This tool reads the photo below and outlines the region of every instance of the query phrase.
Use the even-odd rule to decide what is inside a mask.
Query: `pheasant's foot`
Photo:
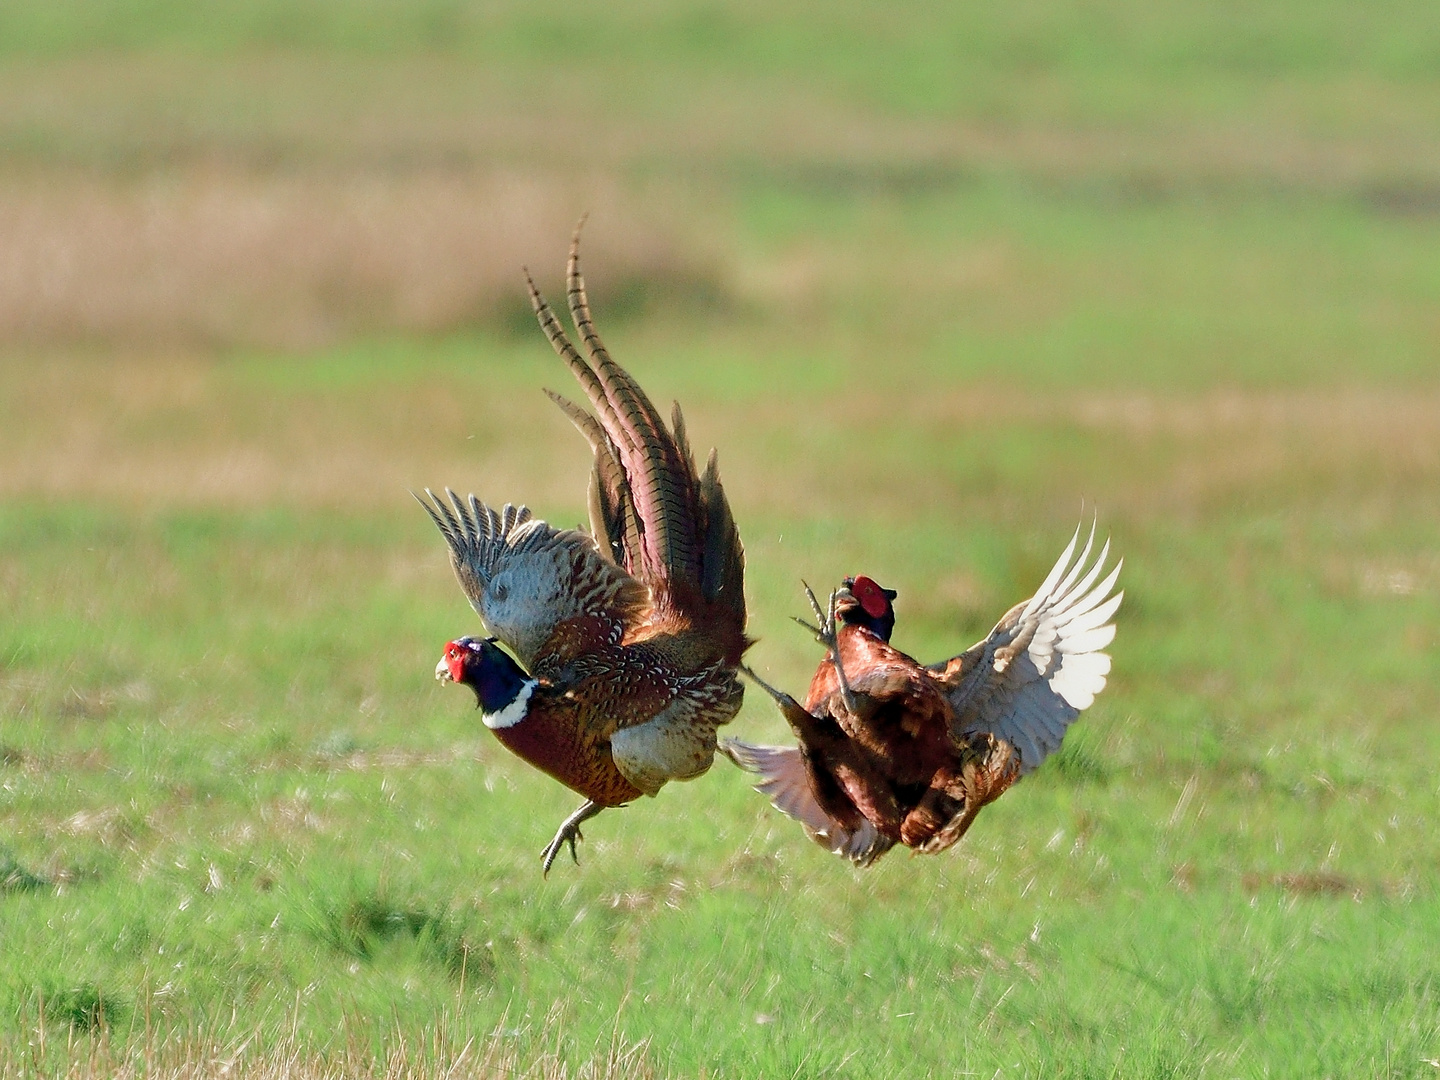
[[[823,626],[827,621],[828,616],[826,610],[821,607],[814,592],[808,584],[802,578],[802,585],[817,622]],[[833,609],[829,614],[833,615]]]
[[[568,844],[573,860],[578,864],[577,842],[584,839],[579,827],[581,823],[595,816],[603,810],[603,806],[591,800],[587,800],[583,805],[563,822],[552,840],[542,852],[542,876],[547,876],[556,858],[563,847]]]
[[[823,645],[831,647],[835,637],[833,626],[827,626],[827,617],[825,612],[821,607],[811,587],[802,578],[802,584],[816,621],[816,625],[812,625],[799,617],[792,617],[794,621],[808,631]]]
[[[822,608],[812,589],[801,581],[819,626],[813,627],[799,619],[794,620],[814,633],[818,641],[829,650],[836,672],[842,701],[846,709],[852,716],[856,714],[856,703],[841,661],[838,637],[838,621],[836,611],[838,592],[832,591],[829,597],[828,612]]]
[[[583,835],[578,826],[565,822],[555,836],[542,852],[542,876],[548,877],[548,873],[561,849],[568,843],[574,862],[578,865],[577,841],[583,840]]]

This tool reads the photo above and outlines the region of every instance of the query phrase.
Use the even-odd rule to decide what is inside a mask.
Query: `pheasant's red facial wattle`
[[[468,651],[464,645],[457,641],[453,641],[447,644],[444,655],[444,661],[453,681],[459,683],[463,681],[464,668],[466,656]]]
[[[872,618],[883,618],[889,610],[889,601],[885,594],[887,592],[869,577],[860,576],[855,578],[850,588],[852,594],[860,604],[863,610]]]

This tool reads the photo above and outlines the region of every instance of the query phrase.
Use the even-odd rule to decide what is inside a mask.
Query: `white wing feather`
[[[1077,558],[1078,530],[1034,596],[1012,609],[986,638],[964,654],[955,679],[947,694],[955,711],[955,733],[961,737],[988,731],[1012,744],[1020,755],[1022,775],[1030,772],[1059,747],[1069,726],[1105,686],[1111,660],[1104,651],[1116,635],[1112,619],[1123,600],[1123,592],[1112,594],[1124,560],[1101,579],[1109,553],[1108,539],[1092,563],[1095,526]],[[954,661],[931,670],[957,670]]]

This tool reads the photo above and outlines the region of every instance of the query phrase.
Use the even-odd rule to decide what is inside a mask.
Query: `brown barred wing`
[[[741,704],[740,686],[718,663],[698,672],[679,669],[647,642],[597,648],[550,670],[548,678],[554,689],[568,698],[579,742],[607,746],[620,773],[638,789],[653,796],[667,781],[693,779],[710,769],[716,748],[716,728],[732,719]]]

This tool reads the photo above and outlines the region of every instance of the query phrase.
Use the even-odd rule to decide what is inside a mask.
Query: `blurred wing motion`
[[[848,826],[830,815],[817,801],[813,786],[814,779],[805,762],[800,748],[750,744],[734,739],[724,739],[719,747],[736,765],[761,777],[754,789],[769,798],[776,809],[799,822],[810,838],[834,854],[839,855],[862,867],[868,866],[893,846],[894,841],[884,836],[863,816]]]
[[[1109,554],[1109,540],[1091,563],[1095,526],[1077,559],[1075,553],[1079,529],[1035,595],[1006,614],[986,638],[959,656],[931,667],[953,708],[952,733],[961,740],[982,733],[992,734],[1012,745],[1020,756],[1020,775],[1028,774],[1059,747],[1068,727],[1105,686],[1112,660],[1104,650],[1115,637],[1113,618],[1122,601],[1124,591],[1111,595],[1124,561],[1118,562],[1097,585]]]

